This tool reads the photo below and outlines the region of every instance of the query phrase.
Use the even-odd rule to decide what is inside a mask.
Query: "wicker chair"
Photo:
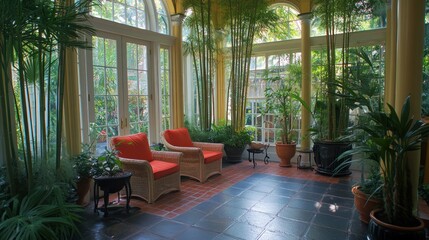
[[[162,195],[174,191],[180,191],[180,165],[179,165],[182,154],[177,152],[157,151],[150,150],[146,134],[142,133],[138,133],[130,135],[113,137],[111,140],[111,146],[118,151],[118,156],[122,163],[122,168],[126,171],[132,172],[134,174],[131,178],[132,196],[138,197],[143,199],[150,203],[152,203]]]
[[[183,156],[180,165],[180,172],[181,176],[187,176],[196,179],[201,182],[205,182],[210,176],[217,174],[221,174],[222,168],[223,144],[219,143],[192,142],[187,128],[179,128],[177,129],[167,130],[162,133],[163,142],[166,148],[171,151],[182,152]]]

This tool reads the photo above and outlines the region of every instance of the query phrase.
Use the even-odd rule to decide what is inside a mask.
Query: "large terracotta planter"
[[[296,145],[295,143],[291,144],[282,144],[281,142],[277,142],[276,145],[276,152],[280,160],[279,166],[282,167],[291,167],[291,160],[294,156],[296,152]]]
[[[344,161],[348,161],[351,159],[351,155],[348,159],[343,159],[340,161],[336,159],[344,152],[352,149],[351,143],[347,142],[341,142],[321,141],[319,142],[314,142],[313,149],[314,155],[314,159],[317,166],[316,171],[319,173],[332,176],[343,176],[352,174],[349,168],[351,164],[344,164],[341,169],[338,169],[338,166],[342,165]]]
[[[379,216],[381,215],[382,211],[381,209],[377,209],[372,211],[370,215],[371,219],[369,223],[368,228],[367,240],[425,240],[425,227],[423,221],[419,219],[415,218],[415,226],[407,227],[398,226],[386,223],[380,220]]]
[[[371,211],[376,209],[382,207],[382,201],[378,199],[372,198],[368,199],[368,196],[360,190],[360,186],[355,186],[352,188],[352,192],[354,195],[354,204],[356,209],[359,213],[360,214],[359,219],[363,222],[367,224],[369,223],[370,219],[370,215]]]
[[[78,199],[76,202],[77,204],[85,206],[86,205],[90,202],[89,201],[85,201],[85,198],[88,193],[90,188],[91,178],[80,178],[76,183],[76,190],[78,198]]]

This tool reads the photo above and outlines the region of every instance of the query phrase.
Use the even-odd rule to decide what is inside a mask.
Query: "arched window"
[[[101,3],[93,7],[90,14],[95,17],[100,18],[135,27],[142,29],[146,29],[165,34],[170,34],[169,27],[170,29],[169,21],[165,5],[162,0],[102,0]]]
[[[273,6],[274,10],[279,17],[279,21],[274,28],[267,31],[261,35],[257,36],[254,42],[255,44],[259,43],[268,42],[272,42],[293,39],[297,39],[301,37],[300,21],[297,16],[298,16],[298,11],[294,8],[287,4],[277,4]]]

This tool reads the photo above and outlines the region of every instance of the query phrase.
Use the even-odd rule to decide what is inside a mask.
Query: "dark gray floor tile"
[[[341,218],[329,215],[318,213],[315,217],[313,221],[313,224],[333,228],[342,231],[347,232],[349,227],[349,219]]]
[[[220,193],[219,193],[214,196],[210,199],[210,201],[217,202],[222,204],[229,201],[230,200],[235,196],[232,196],[228,194],[222,192]]]
[[[232,187],[244,189],[247,189],[253,186],[253,184],[249,183],[244,180],[242,181],[237,183],[232,186]]]
[[[339,197],[348,198],[353,198],[353,193],[351,192],[351,188],[347,190],[333,189],[328,189],[325,194],[327,195],[331,195]]]
[[[213,211],[221,205],[221,203],[212,201],[206,201],[204,202],[199,204],[192,209],[195,209],[201,211],[205,213],[209,213]]]
[[[195,223],[208,214],[206,213],[204,213],[198,210],[192,209],[174,218],[174,220],[180,222],[185,223],[191,225]]]
[[[236,238],[248,240],[256,239],[260,236],[264,229],[262,228],[256,227],[246,223],[241,222],[237,222],[237,223],[232,224],[228,229],[223,232],[226,234],[232,236]]]
[[[212,214],[218,216],[225,218],[233,219],[237,219],[245,213],[248,211],[245,209],[229,207],[224,205],[216,209]]]
[[[276,195],[286,197],[293,197],[297,192],[298,191],[282,188],[278,188],[274,189],[271,193],[271,195]]]
[[[182,232],[186,230],[189,226],[189,225],[184,224],[173,221],[168,220],[164,220],[156,224],[150,228],[149,227],[149,231],[157,235],[168,238],[173,238]]]
[[[214,215],[209,215],[194,224],[194,226],[209,230],[214,232],[221,233],[234,223],[234,219],[226,218]]]
[[[333,204],[322,203],[322,205],[320,209],[319,210],[320,213],[326,214],[334,216],[339,217],[350,219],[352,217],[353,213],[353,209],[351,208],[346,207]]]
[[[363,222],[359,220],[352,220],[350,225],[349,232],[356,235],[366,235],[367,231],[367,229],[368,225]]]
[[[227,188],[227,189],[222,192],[224,193],[232,196],[236,196],[241,194],[244,190],[245,189],[240,188],[231,187]]]
[[[265,228],[266,225],[274,219],[275,218],[271,215],[259,212],[251,211],[250,211],[246,213],[237,220],[240,222],[244,222],[254,226],[259,227]]]
[[[297,240],[301,239],[301,238],[291,235],[286,234],[284,233],[268,231],[267,230],[263,232],[261,236],[258,240]]]
[[[125,239],[128,240],[168,240],[169,238],[162,237],[158,235],[152,233],[146,230],[145,230],[138,232],[139,233],[133,235],[129,238]],[[95,238],[93,239],[97,239],[99,238]]]
[[[140,231],[141,231],[141,228],[137,227],[139,226],[128,224],[122,223],[118,223],[103,229],[103,233],[107,236],[113,239],[123,239]]]
[[[345,232],[340,231],[335,229],[325,227],[316,225],[311,225],[307,233],[306,234],[304,239],[309,240],[345,240],[348,238],[348,234]]]
[[[146,213],[142,213],[142,214],[137,215],[130,218],[125,221],[124,222],[128,224],[131,224],[139,226],[141,228],[146,228],[154,225],[162,221],[165,218],[151,214]]]
[[[223,234],[220,234],[213,239],[216,240],[236,240],[240,238],[236,238],[232,236],[227,235],[222,233]]]
[[[261,200],[261,202],[274,203],[278,203],[285,204],[289,203],[290,199],[291,199],[290,197],[286,197],[273,194],[269,194]]]
[[[263,202],[259,202],[250,210],[255,211],[266,213],[268,213],[273,215],[277,215],[286,205],[281,203]]]
[[[315,216],[316,212],[307,211],[300,209],[289,207],[285,207],[278,215],[278,216],[295,220],[306,222],[310,222],[314,216]]]
[[[292,197],[297,198],[299,198],[307,200],[311,200],[319,202],[323,197],[323,195],[319,193],[316,193],[308,192],[301,191],[297,193]]]
[[[251,209],[254,205],[258,203],[260,201],[255,200],[251,200],[239,197],[235,197],[235,198],[228,202],[223,205],[224,206],[226,206],[236,208],[247,209]]]
[[[332,204],[349,208],[353,208],[354,206],[354,199],[352,198],[345,198],[334,196],[328,195],[324,195],[323,199],[322,200],[323,203]]]
[[[274,190],[274,187],[270,186],[257,185],[252,187],[251,186],[250,190],[258,192],[266,193],[270,193],[271,192]]]
[[[301,209],[309,211],[316,211],[320,208],[321,204],[320,202],[312,200],[306,200],[298,198],[295,198],[291,199],[288,205],[288,207],[298,208]]]
[[[247,190],[245,191],[239,195],[242,198],[253,200],[254,200],[258,201],[262,199],[266,196],[267,196],[267,193],[258,192],[250,190]]]
[[[287,189],[297,191],[302,190],[305,185],[306,184],[301,183],[291,182],[287,182],[283,184],[282,183],[281,187]]]
[[[279,232],[293,235],[297,237],[302,237],[305,233],[309,225],[308,223],[301,222],[288,219],[286,219],[279,217],[277,217],[271,221],[267,226],[266,229],[275,232]]]
[[[214,232],[203,229],[198,228],[194,227],[190,227],[183,232],[178,235],[173,239],[180,240],[186,240],[195,239],[208,240],[213,239],[219,234]]]

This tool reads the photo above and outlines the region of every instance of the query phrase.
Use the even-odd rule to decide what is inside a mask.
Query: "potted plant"
[[[76,172],[76,190],[78,198],[76,204],[85,205],[84,199],[87,193],[89,192],[90,184],[92,176],[91,172],[93,161],[94,161],[92,151],[91,153],[91,148],[89,144],[84,144],[82,147],[82,152],[71,160],[74,162],[73,167]]]
[[[373,124],[358,127],[368,134],[369,140],[375,145],[362,145],[355,148],[348,153],[363,154],[367,156],[378,156],[366,158],[376,162],[380,167],[382,177],[383,209],[371,211],[371,219],[368,229],[368,239],[425,239],[424,223],[413,214],[413,187],[411,182],[412,178],[408,165],[409,158],[412,156],[411,152],[419,149],[422,138],[429,135],[429,125],[424,124],[420,121],[415,121],[410,114],[410,97],[407,97],[399,115],[392,106],[388,104],[389,113],[381,111],[371,111],[366,113]]]
[[[339,171],[335,171],[336,167],[341,163],[336,160],[338,156],[352,147],[351,143],[341,139],[348,134],[347,130],[349,126],[349,112],[354,103],[354,99],[349,99],[349,93],[350,87],[353,82],[351,78],[349,61],[350,57],[350,33],[356,28],[359,23],[356,19],[361,13],[361,8],[365,8],[368,3],[357,0],[316,0],[314,3],[316,7],[314,13],[325,33],[326,45],[326,55],[323,74],[321,78],[319,91],[314,108],[315,124],[312,129],[313,133],[314,141],[313,149],[315,162],[317,166],[316,171],[323,174],[338,176],[352,174],[346,165]],[[342,39],[338,36],[338,31],[342,32]]]
[[[98,200],[99,194],[98,190],[100,189],[103,191],[104,205],[104,217],[108,217],[107,205],[108,207],[109,194],[119,192],[125,187],[126,192],[127,204],[126,208],[129,209],[129,202],[131,194],[130,183],[130,178],[132,174],[129,172],[124,172],[121,167],[122,166],[121,162],[117,156],[115,150],[110,150],[106,148],[104,152],[99,156],[92,161],[91,174],[94,179],[94,203],[94,213],[98,208]]]
[[[359,214],[359,219],[364,223],[368,224],[370,220],[370,212],[381,207],[382,207],[382,181],[380,173],[378,169],[373,168],[367,177],[362,176],[361,181],[357,184],[352,187],[352,192],[354,196],[354,203],[355,207]],[[362,171],[362,175],[365,173]]]
[[[223,124],[213,126],[213,142],[222,143],[224,144],[224,148],[228,161],[234,163],[243,161],[241,157],[246,145],[250,144],[253,139],[254,135],[254,130],[250,127],[246,127],[240,131],[236,131],[229,125]]]
[[[267,78],[267,82],[265,92],[266,105],[265,112],[269,114],[275,114],[276,119],[281,128],[280,135],[280,141],[276,141],[276,152],[280,159],[279,165],[282,167],[291,167],[291,158],[296,154],[296,142],[294,138],[296,131],[294,127],[297,122],[297,117],[300,107],[300,102],[303,102],[299,96],[299,82],[301,78],[301,66],[297,64],[292,64],[287,66],[286,72],[284,76],[279,75]]]

